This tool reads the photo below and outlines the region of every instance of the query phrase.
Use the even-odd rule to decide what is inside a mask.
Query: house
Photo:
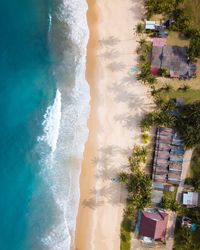
[[[165,69],[171,77],[176,78],[178,78],[184,76],[189,75],[190,69],[188,62],[188,58],[187,51],[185,47],[174,46],[166,45],[166,38],[154,38],[153,41],[153,45],[151,57],[151,72],[154,76],[158,74],[160,69]]]
[[[156,22],[154,21],[145,21],[145,29],[148,30],[155,30],[156,26]]]
[[[169,171],[174,172],[172,171],[177,172],[181,172],[182,170],[182,165],[179,163],[170,162],[169,165]]]
[[[140,237],[147,237],[153,240],[163,241],[165,238],[167,225],[168,219],[168,214],[162,210],[156,209],[147,209],[141,213],[141,220],[140,224],[139,233]]]
[[[183,205],[184,205],[189,208],[192,207],[200,207],[200,193],[198,192],[184,192],[183,195]]]
[[[171,172],[171,170],[168,174],[167,179],[168,182],[176,184],[180,184],[179,183],[181,179],[181,174],[180,176],[181,171],[180,173]]]

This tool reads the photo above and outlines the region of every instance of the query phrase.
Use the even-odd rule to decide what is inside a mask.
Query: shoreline
[[[79,210],[78,210],[76,227],[75,236],[75,245],[83,246],[87,249],[89,249],[86,243],[85,239],[86,235],[86,231],[84,229],[84,225],[88,223],[89,218],[90,220],[90,215],[88,211],[83,209],[80,213],[80,204],[85,203],[85,199],[89,199],[88,194],[90,189],[95,183],[95,172],[92,164],[88,164],[88,159],[90,159],[92,155],[95,155],[97,145],[95,132],[94,128],[98,128],[98,118],[95,111],[96,107],[95,103],[99,101],[92,97],[96,96],[97,90],[95,83],[95,74],[97,71],[96,63],[97,64],[96,58],[96,54],[98,46],[98,34],[94,35],[97,26],[98,18],[96,13],[96,9],[95,5],[92,0],[87,0],[88,8],[87,15],[87,19],[89,31],[89,38],[87,46],[86,67],[86,79],[89,85],[90,89],[90,112],[88,120],[87,125],[89,132],[87,141],[85,145],[85,148],[83,156],[82,167],[80,177],[80,191]],[[90,171],[87,170],[90,166]],[[76,250],[80,248],[75,247]],[[91,229],[91,226],[88,227]],[[84,181],[87,180],[87,182]]]
[[[142,115],[149,110],[152,103],[148,96],[148,88],[137,82],[134,74],[131,69],[137,66],[137,55],[135,51],[137,46],[136,38],[133,34],[133,28],[141,18],[139,18],[141,5],[135,0],[116,0],[116,4],[111,1],[102,0],[101,4],[91,0],[87,0],[88,4],[88,9],[87,16],[89,31],[89,39],[87,48],[86,69],[86,78],[90,87],[90,113],[87,125],[89,130],[88,139],[85,148],[80,179],[80,200],[76,226],[75,239],[75,250],[115,250],[120,249],[120,229],[126,197],[126,190],[118,183],[114,181],[120,171],[126,168],[128,162],[128,158],[134,144],[140,142],[140,129],[138,125]],[[133,12],[139,8],[138,13]]]

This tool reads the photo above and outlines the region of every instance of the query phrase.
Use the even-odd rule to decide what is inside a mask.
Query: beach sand
[[[127,167],[128,157],[134,144],[140,142],[140,133],[139,122],[144,114],[150,110],[152,106],[150,95],[148,88],[136,81],[137,61],[137,55],[135,51],[137,46],[136,37],[133,29],[140,19],[143,12],[142,5],[138,0],[102,0],[100,1],[88,0],[89,7],[88,14],[88,22],[90,30],[90,37],[88,46],[87,65],[86,77],[90,85],[91,97],[91,108],[90,117],[88,122],[89,132],[89,137],[85,147],[84,157],[80,182],[80,190],[81,194],[79,210],[77,218],[75,245],[75,250],[116,250],[120,249],[120,228],[126,196],[125,188],[116,181],[116,177],[118,173]]]

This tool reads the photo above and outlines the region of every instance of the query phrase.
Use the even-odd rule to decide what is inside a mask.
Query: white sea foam
[[[44,116],[44,120],[42,126],[43,124],[44,130],[44,135],[40,136],[37,141],[41,141],[46,142],[53,152],[56,150],[57,140],[58,140],[60,124],[61,116],[61,94],[59,90],[57,90],[55,99],[53,105],[49,106]]]
[[[51,30],[52,22],[52,16],[50,10],[48,15],[49,21],[49,25],[48,32],[52,31]]]
[[[55,205],[55,220],[53,224],[45,233],[42,238],[42,243],[46,249],[53,250],[68,250],[73,246],[74,236],[79,200],[79,179],[81,168],[81,161],[83,156],[84,146],[88,136],[87,121],[89,113],[89,103],[90,99],[89,92],[89,87],[85,78],[86,56],[86,48],[89,34],[88,30],[86,14],[87,10],[87,5],[86,0],[63,0],[63,4],[60,7],[58,16],[61,21],[66,23],[70,28],[70,32],[67,36],[78,48],[78,54],[74,55],[75,67],[71,70],[75,74],[70,78],[75,80],[68,84],[73,88],[67,88],[67,80],[57,74],[57,82],[58,88],[54,102],[47,110],[45,115],[43,124],[44,128],[44,135],[39,138],[39,142],[46,143],[51,149],[51,154],[44,157],[42,163],[44,167],[41,172],[41,174],[47,183],[52,194]],[[68,58],[64,58],[61,64],[69,68]],[[61,103],[61,94],[62,96],[62,106]]]

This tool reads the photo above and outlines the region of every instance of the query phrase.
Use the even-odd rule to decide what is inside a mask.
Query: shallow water
[[[0,132],[0,212],[1,216],[0,235],[0,249],[11,250],[69,249],[73,239],[79,196],[79,177],[82,157],[87,134],[86,123],[89,111],[89,92],[88,85],[85,79],[85,58],[88,33],[86,18],[87,5],[84,0],[65,0],[61,1],[35,0],[13,0],[12,4],[4,0],[0,4],[1,35],[0,44],[0,83],[1,87],[0,96],[0,117],[1,121]]]

